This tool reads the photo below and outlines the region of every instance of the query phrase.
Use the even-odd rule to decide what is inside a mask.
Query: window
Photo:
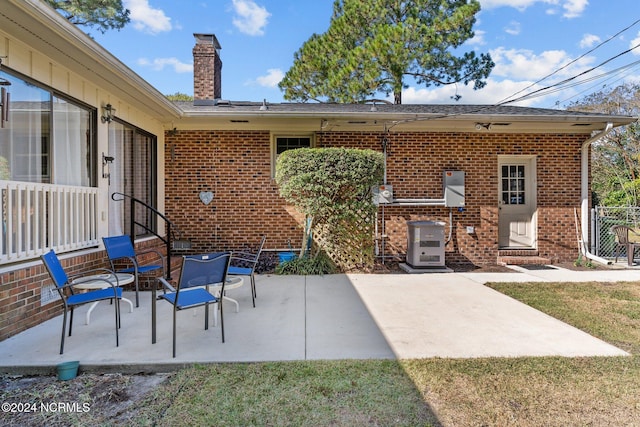
[[[314,147],[313,135],[301,135],[279,136],[273,136],[272,153],[272,176],[275,176],[275,166],[278,156],[283,152],[291,149],[306,148]]]
[[[156,172],[157,138],[149,133],[116,119],[109,124],[109,155],[115,159],[109,166],[110,175],[109,194],[119,192],[137,199],[154,208],[157,208],[156,191],[157,187]],[[116,202],[110,201],[110,234],[129,234],[131,221],[130,201],[127,197],[124,202]],[[150,211],[137,204],[135,208],[136,236],[147,235],[150,230],[156,231],[156,216]]]
[[[2,119],[0,123],[0,179],[87,187],[96,185],[95,162],[95,124],[96,110],[76,101],[64,97],[31,81],[0,71],[0,77],[12,84],[2,86]]]
[[[525,204],[525,165],[503,165],[501,168],[501,176],[502,186],[501,190],[502,198],[502,203],[509,205],[521,205]]]

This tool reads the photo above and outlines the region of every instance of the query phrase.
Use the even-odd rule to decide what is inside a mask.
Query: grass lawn
[[[224,365],[213,365],[183,370],[175,375],[135,409],[137,423],[144,425],[173,426],[178,425],[297,426],[420,426],[640,426],[640,285],[636,283],[593,283],[581,284],[559,283],[520,284],[495,284],[490,286],[632,353],[632,357],[594,358],[434,359],[391,361],[292,362]]]
[[[640,426],[640,283],[546,283],[500,284],[489,286],[590,333],[631,353],[631,357],[445,359],[287,362],[207,365],[188,368],[175,373],[141,399],[120,408],[110,407],[111,412],[102,409],[101,402],[115,401],[126,396],[131,379],[104,378],[103,381],[119,380],[123,388],[83,388],[82,381],[97,382],[96,376],[80,376],[79,381],[55,382],[30,388],[26,394],[16,395],[9,390],[0,390],[4,401],[28,401],[32,399],[68,402],[73,391],[78,402],[91,402],[91,412],[71,414],[25,414],[21,417],[0,413],[0,424],[61,426],[65,425],[226,426],[554,426]]]

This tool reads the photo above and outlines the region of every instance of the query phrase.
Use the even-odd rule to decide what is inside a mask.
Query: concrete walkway
[[[65,355],[58,355],[62,321],[61,315],[0,343],[0,372],[51,372],[54,366],[64,361],[79,360],[84,369],[150,372],[168,370],[190,363],[341,359],[446,357],[451,358],[539,356],[605,356],[628,355],[623,351],[483,285],[487,282],[576,281],[640,281],[640,270],[603,270],[580,272],[554,268],[550,270],[515,269],[513,273],[461,273],[300,276],[258,275],[256,308],[252,308],[249,287],[245,285],[228,293],[240,303],[240,311],[236,313],[233,304],[225,304],[225,344],[221,342],[220,325],[204,330],[203,308],[178,312],[178,333],[177,358],[172,358],[172,317],[170,304],[158,301],[158,343],[151,345],[151,292],[141,294],[141,306],[130,313],[127,305],[123,304],[120,346],[116,348],[112,306],[103,302],[92,312],[91,325],[84,325],[85,306],[76,310],[73,336],[65,339]]]

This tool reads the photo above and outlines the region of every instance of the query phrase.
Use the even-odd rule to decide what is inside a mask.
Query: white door
[[[499,247],[504,248],[534,248],[536,241],[535,229],[536,195],[536,166],[535,157],[525,156],[510,156],[508,157],[500,157],[498,162],[499,190]]]

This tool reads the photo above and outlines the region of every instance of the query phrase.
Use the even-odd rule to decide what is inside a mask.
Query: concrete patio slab
[[[228,296],[238,300],[241,309],[237,313],[233,304],[225,303],[225,343],[221,342],[221,325],[213,326],[213,315],[209,330],[204,330],[204,308],[178,312],[177,358],[172,358],[172,307],[164,301],[158,301],[158,337],[156,344],[151,344],[151,292],[141,294],[141,305],[131,313],[123,309],[119,348],[115,346],[113,307],[103,302],[93,311],[90,325],[84,325],[85,306],[76,310],[73,336],[66,339],[64,356],[58,354],[62,320],[59,316],[0,343],[0,372],[50,371],[60,362],[78,360],[84,368],[138,372],[159,372],[192,363],[384,358],[562,356],[615,356],[628,354],[623,351],[483,285],[489,281],[640,281],[640,270],[617,270],[578,272],[556,269],[507,273],[464,273],[298,276],[258,275],[256,308],[252,307],[249,287],[245,285],[229,292]],[[125,293],[130,299],[134,293]]]
[[[430,274],[426,276],[396,276],[396,280],[384,276],[350,275],[353,284],[398,358],[402,359],[432,357],[467,358],[482,357],[557,356],[618,356],[627,354],[615,347],[481,284],[461,275]]]

